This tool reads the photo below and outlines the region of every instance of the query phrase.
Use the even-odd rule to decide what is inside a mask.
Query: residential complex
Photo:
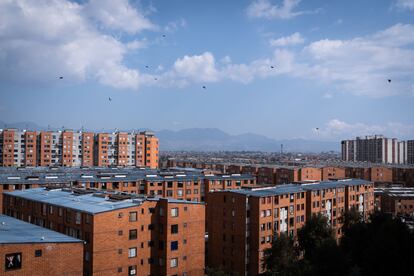
[[[110,133],[75,132],[71,130],[67,130],[54,132],[50,131],[42,131],[38,132],[13,129],[8,129],[4,130],[0,130],[0,166],[13,166],[20,167],[25,166],[29,167],[38,166],[64,166],[68,167],[75,166],[130,166],[156,168],[158,167],[159,144],[158,138],[151,132],[126,133],[122,132]]]
[[[202,203],[164,198],[140,196],[131,194],[83,189],[56,189],[34,188],[25,190],[4,193],[4,213],[8,215],[85,241],[83,257],[83,275],[204,275],[204,266],[205,244],[204,238],[205,228],[205,207]]]
[[[222,269],[228,273],[234,272],[240,275],[257,275],[263,272],[263,264],[264,250],[271,247],[271,242],[282,233],[295,237],[298,229],[302,227],[313,214],[320,213],[326,216],[336,235],[340,238],[344,212],[353,208],[358,211],[365,220],[374,208],[374,200],[373,183],[362,180],[347,179],[343,180],[297,185],[290,184],[273,187],[220,191],[210,193],[207,199],[208,240],[207,247],[207,266]]]
[[[89,168],[67,167],[47,167],[25,168],[14,168],[4,167],[0,169],[0,206],[2,202],[2,193],[6,191],[25,190],[32,188],[45,187],[74,187],[98,190],[124,192],[134,194],[165,197],[198,202],[205,201],[205,196],[208,192],[213,190],[234,189],[239,189],[243,186],[254,186],[256,183],[254,176],[241,174],[216,174],[206,171],[187,169],[156,170],[145,168],[124,167],[114,168],[97,167]]]
[[[404,186],[414,186],[414,164],[385,164],[361,162],[320,162],[316,164],[311,162],[288,166],[281,164],[243,164],[203,162],[171,159],[163,163],[163,168],[174,167],[197,168],[211,170],[222,173],[233,174],[245,174],[249,173],[257,178],[257,184],[264,184],[277,185],[291,183],[305,183],[350,178],[362,179],[373,182],[376,184],[390,184],[394,183]]]
[[[79,276],[83,275],[83,241],[48,229],[19,220],[9,216],[0,215],[0,257],[2,261],[0,263],[0,275],[29,275],[33,276],[56,275]]]
[[[355,162],[359,161],[364,162],[394,164],[414,164],[414,141],[403,141],[399,142],[396,138],[386,138],[381,135],[373,135],[375,136],[358,137],[354,140],[345,140],[341,142],[342,160],[347,161]]]

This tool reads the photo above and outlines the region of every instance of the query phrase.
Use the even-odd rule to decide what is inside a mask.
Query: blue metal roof
[[[0,215],[0,244],[35,243],[67,243],[82,242],[82,241],[48,229],[29,223],[4,215]]]
[[[145,200],[153,201],[157,201],[163,197],[148,197],[136,195],[131,195],[131,199],[116,200],[112,200],[105,198],[105,194],[103,192],[99,192],[87,194],[76,194],[67,190],[57,189],[49,190],[42,188],[32,188],[34,189],[29,189],[10,192],[4,192],[4,194],[13,196],[25,199],[71,209],[91,214],[96,214],[104,212],[127,208],[141,205]],[[191,204],[202,204],[197,202],[182,200],[175,200],[170,198],[166,198],[169,202]]]
[[[365,185],[373,183],[368,181],[359,179],[344,179],[346,180],[330,181],[325,181],[316,183],[308,184],[292,184],[280,185],[272,187],[258,188],[245,189],[233,190],[224,190],[224,191],[242,194],[249,196],[261,197],[278,195],[294,193],[311,190],[318,190],[358,185]]]

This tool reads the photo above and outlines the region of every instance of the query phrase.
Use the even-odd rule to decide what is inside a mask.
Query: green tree
[[[368,223],[359,222],[355,223],[344,229],[344,235],[341,241],[341,248],[350,258],[354,270],[358,271],[360,275],[408,275],[412,274],[412,267],[411,263],[414,258],[414,234],[409,231],[408,227],[397,218],[381,213],[372,214]]]
[[[292,238],[282,233],[279,238],[275,239],[272,243],[272,247],[265,250],[264,255],[264,265],[267,272],[263,275],[287,275],[285,276],[293,275],[297,275],[298,265],[298,252],[296,247]]]

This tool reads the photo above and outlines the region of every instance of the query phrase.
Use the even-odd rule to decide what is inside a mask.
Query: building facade
[[[141,275],[204,275],[204,264],[205,244],[204,240],[205,226],[204,204],[186,201],[153,197],[149,198],[119,193],[99,192],[82,189],[62,189],[50,190],[42,188],[6,193],[3,208],[5,213],[18,219],[26,221],[85,241],[83,259],[83,275]]]
[[[83,276],[83,241],[57,232],[53,231],[4,215],[0,215],[0,257],[2,261],[0,263],[0,275],[7,275],[20,276],[31,275],[35,276],[54,275]]]
[[[271,247],[271,242],[282,233],[295,237],[297,232],[313,214],[320,213],[326,216],[337,237],[342,236],[341,227],[343,223],[343,214],[352,208],[357,209],[365,220],[374,209],[374,202],[373,183],[362,180],[348,180],[344,180],[297,185],[290,184],[273,187],[222,191],[210,193],[207,199],[207,228],[208,232],[207,253],[207,267],[223,269],[227,273],[236,273],[240,275],[257,275],[264,272],[263,267],[264,250]]]
[[[39,166],[63,166],[67,167],[92,166],[132,166],[141,167],[158,168],[159,152],[159,140],[152,132],[124,133],[125,132],[109,133],[75,132],[71,130],[57,131],[40,131],[39,133],[31,131],[12,129],[0,130],[0,166],[30,167]]]
[[[414,164],[413,151],[414,153],[414,141],[398,141],[394,138],[387,138],[381,135],[372,135],[374,136],[358,137],[354,140],[347,140],[341,141],[341,156],[343,161],[358,162],[365,162],[391,164]]]

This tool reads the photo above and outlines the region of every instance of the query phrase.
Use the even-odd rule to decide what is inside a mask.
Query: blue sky
[[[329,1],[269,0],[245,1],[153,1],[101,0],[79,1],[14,0],[0,2],[0,106],[0,120],[7,122],[32,121],[42,125],[64,126],[77,129],[82,126],[93,129],[118,128],[182,129],[196,127],[216,127],[232,134],[251,132],[274,138],[303,138],[323,140],[334,140],[368,134],[378,133],[403,139],[414,138],[414,0]]]

